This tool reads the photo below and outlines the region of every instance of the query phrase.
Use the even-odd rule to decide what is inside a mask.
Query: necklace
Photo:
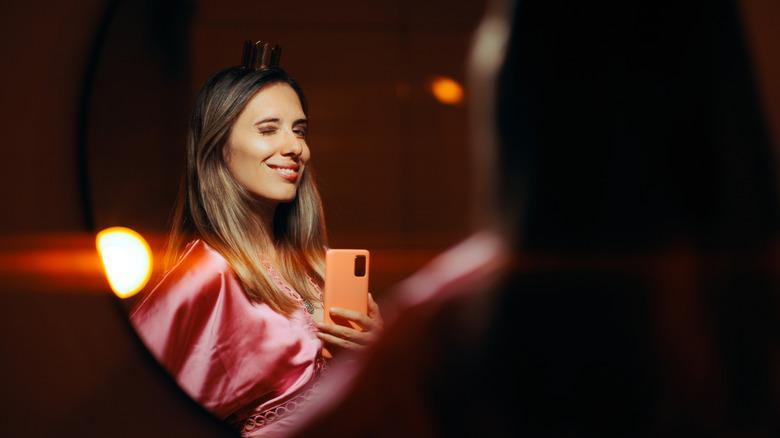
[[[263,260],[263,264],[271,275],[276,284],[285,290],[290,295],[295,298],[299,299],[303,304],[305,309],[308,313],[313,315],[315,311],[315,307],[309,300],[305,298],[299,293],[291,288],[287,282],[282,279],[279,275],[273,268],[270,262],[264,261]]]
[[[304,306],[307,312],[311,314],[314,314],[315,309],[311,302],[307,299],[303,299],[302,297]]]

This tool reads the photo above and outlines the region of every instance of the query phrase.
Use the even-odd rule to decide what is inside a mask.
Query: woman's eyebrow
[[[272,123],[270,122],[278,123],[280,120],[277,118],[265,118],[267,119],[263,119],[254,123],[254,125],[258,125],[266,123]]]
[[[297,125],[301,124],[308,125],[308,120],[305,118],[301,118],[303,119],[299,119],[294,122],[293,125]]]

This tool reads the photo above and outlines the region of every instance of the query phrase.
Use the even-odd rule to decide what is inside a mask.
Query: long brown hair
[[[299,85],[283,70],[275,68],[256,71],[234,66],[219,72],[207,80],[196,99],[188,134],[186,166],[174,212],[165,263],[169,269],[181,256],[187,242],[194,238],[199,238],[220,253],[228,262],[250,298],[266,304],[276,311],[288,316],[299,306],[290,296],[276,287],[268,272],[262,265],[271,251],[275,250],[279,273],[306,300],[320,300],[313,282],[321,287],[324,277],[324,250],[327,241],[321,201],[309,163],[304,169],[295,199],[291,202],[278,205],[274,214],[272,230],[267,230],[258,218],[253,207],[258,201],[234,179],[227,167],[225,149],[232,126],[250,99],[265,86],[275,83],[286,83],[298,94],[304,113],[308,112],[305,98]]]

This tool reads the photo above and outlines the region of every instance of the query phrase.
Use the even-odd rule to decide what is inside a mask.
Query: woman
[[[324,364],[321,348],[324,340],[331,349],[358,349],[374,337],[382,322],[376,304],[370,299],[369,316],[336,308],[332,313],[359,323],[364,331],[323,323],[321,288],[323,283],[326,237],[322,208],[310,167],[311,152],[306,142],[307,124],[305,97],[296,82],[277,66],[280,50],[276,45],[246,43],[243,66],[225,69],[207,80],[196,99],[187,144],[186,170],[176,208],[167,259],[175,262],[155,289],[135,308],[130,318],[146,344],[187,393],[216,415],[233,423],[246,435],[256,433],[267,435],[285,428],[285,415],[299,407],[308,396]]]

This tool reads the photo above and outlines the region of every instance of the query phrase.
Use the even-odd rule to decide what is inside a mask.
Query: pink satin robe
[[[320,351],[323,344],[316,335],[317,331],[311,316],[304,308],[300,297],[269,265],[265,265],[279,287],[302,304],[289,319],[265,305],[251,302],[225,259],[202,241],[196,240],[189,245],[180,261],[140,303],[131,314],[131,322],[148,348],[191,397],[217,416],[229,420],[241,428],[244,435],[250,435],[254,432],[265,435],[275,435],[286,428],[283,414],[297,407],[310,392],[310,384],[318,375],[323,363]]]

